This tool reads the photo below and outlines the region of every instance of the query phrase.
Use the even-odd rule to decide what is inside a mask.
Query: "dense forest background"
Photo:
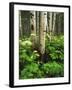
[[[22,79],[38,78],[42,78],[57,77],[63,77],[64,75],[64,13],[62,12],[54,12],[38,11],[19,11],[19,78]]]

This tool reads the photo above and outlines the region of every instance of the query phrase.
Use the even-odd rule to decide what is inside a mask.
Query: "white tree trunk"
[[[54,11],[53,22],[53,34],[55,31],[55,27],[56,17],[56,13]]]
[[[37,23],[36,21],[37,25],[37,29],[36,27],[37,31],[37,35],[39,35],[39,11],[37,11]]]
[[[33,46],[34,48],[36,41],[36,12],[35,11],[31,11],[30,14],[30,21],[31,33],[32,40]]]
[[[49,12],[47,12],[47,34],[49,31]]]
[[[31,16],[30,20],[31,28],[31,32],[32,34],[36,34],[36,12],[34,11],[32,11],[30,12]]]
[[[52,12],[50,12],[50,13],[49,17],[50,15],[49,26],[50,36],[50,40],[51,42],[52,30]]]
[[[40,50],[41,54],[44,54],[45,52],[45,38],[46,32],[47,20],[47,12],[40,12]]]
[[[36,26],[37,36],[37,44],[39,49],[39,11],[37,11],[37,17],[36,15],[37,19],[36,25],[38,26]]]
[[[22,23],[21,18],[21,11],[19,11],[19,24],[20,34],[21,38],[23,36],[22,31],[22,25],[21,21]]]

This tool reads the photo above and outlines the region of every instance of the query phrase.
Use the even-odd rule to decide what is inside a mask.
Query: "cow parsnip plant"
[[[45,48],[46,50],[45,52],[48,57],[47,57],[49,61],[44,62],[44,60],[42,61],[40,60],[40,56],[41,57],[39,52],[38,51],[33,49],[32,42],[30,37],[28,38],[26,38],[26,37],[19,40],[19,78],[22,79],[28,79],[37,78],[41,78],[56,77],[63,77],[64,75],[64,62],[63,64],[64,60],[64,39],[63,35],[59,35],[61,36],[53,36],[51,41],[49,41],[49,40],[46,36],[46,42],[45,46],[46,44]]]
[[[62,35],[58,36],[53,36],[52,40],[51,41],[51,42],[47,40],[47,37],[46,40],[46,52],[50,57],[51,60],[54,61],[52,60],[58,61],[62,61],[63,63],[64,59],[64,36]]]
[[[59,77],[64,76],[64,68],[63,64],[58,63],[54,61],[52,62],[50,62],[43,65],[43,68],[45,73],[45,77],[58,77],[61,76]]]

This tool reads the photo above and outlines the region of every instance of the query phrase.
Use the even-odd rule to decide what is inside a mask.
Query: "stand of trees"
[[[39,43],[39,49],[42,55],[43,54],[45,53],[45,37],[47,32],[48,34],[49,40],[51,41],[52,36],[56,34],[56,35],[64,32],[64,27],[63,23],[64,19],[64,14],[59,12],[60,13],[56,12],[45,12],[41,11],[43,12],[39,11],[19,11],[19,14],[20,18],[19,16],[20,22],[19,27],[20,33],[20,37],[27,36],[28,36],[32,35],[32,39],[33,45],[34,46],[37,44],[35,43]]]
[[[47,76],[49,77],[60,76],[64,76],[63,66],[64,54],[64,50],[63,52],[64,48],[64,43],[63,39],[64,40],[63,36],[64,32],[64,13],[60,12],[54,12],[38,11],[19,11],[19,35],[20,41],[19,49],[20,69],[20,77],[27,78],[31,77],[33,78],[36,76],[29,76],[23,77],[23,74],[28,72],[24,70],[30,69],[27,67],[28,66],[29,66],[29,62],[30,63],[31,67],[35,68],[36,71],[40,70],[37,68],[41,67],[40,68],[44,67],[43,70],[49,71],[48,70],[49,65],[48,60],[57,61],[52,63],[50,63],[52,67],[52,70],[56,65],[57,67],[55,69],[59,68],[59,71],[51,74],[47,74],[47,72],[45,76],[44,72],[39,71],[38,73],[34,71],[31,72],[34,72],[39,76],[37,77],[47,77]],[[35,74],[31,73],[30,75],[34,75]],[[45,66],[43,65],[45,64],[47,63],[47,65]],[[28,65],[25,67],[24,66],[25,65],[26,65],[26,64]],[[34,67],[32,66],[36,66],[36,68]],[[42,66],[39,65],[43,64],[42,65]],[[58,62],[58,64],[56,63],[57,62]],[[53,67],[52,65],[53,63]],[[23,68],[27,68],[25,69]],[[60,63],[62,64],[59,64]],[[55,74],[56,73],[58,74]],[[60,75],[59,74],[60,72]]]

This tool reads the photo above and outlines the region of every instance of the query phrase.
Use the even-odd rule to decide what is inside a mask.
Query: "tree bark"
[[[61,14],[59,14],[58,19],[58,34],[62,33],[61,32]]]
[[[53,35],[55,33],[55,29],[56,17],[56,13],[54,11],[53,22]]]
[[[19,11],[19,27],[20,33],[20,37],[23,37],[22,27],[22,23],[20,22],[22,22],[21,17],[21,11]]]
[[[47,20],[47,12],[40,12],[40,53],[43,55],[45,52],[45,38],[46,32]]]
[[[51,42],[52,30],[52,12],[50,12],[50,13],[49,17],[50,15],[49,26],[50,36],[50,40]]]
[[[37,40],[37,46],[39,50],[39,11],[37,11],[36,14],[37,19],[36,20],[36,28]]]
[[[46,30],[47,29],[46,31],[48,34],[49,30],[49,12],[47,12],[47,26]]]
[[[33,48],[35,46],[36,42],[36,12],[35,11],[31,11],[30,14],[30,23],[31,33],[31,38],[32,36],[31,40],[32,38]]]
[[[37,11],[37,23],[36,21],[37,25],[36,30],[37,28],[36,32],[37,30],[37,35],[39,35],[39,11]]]

